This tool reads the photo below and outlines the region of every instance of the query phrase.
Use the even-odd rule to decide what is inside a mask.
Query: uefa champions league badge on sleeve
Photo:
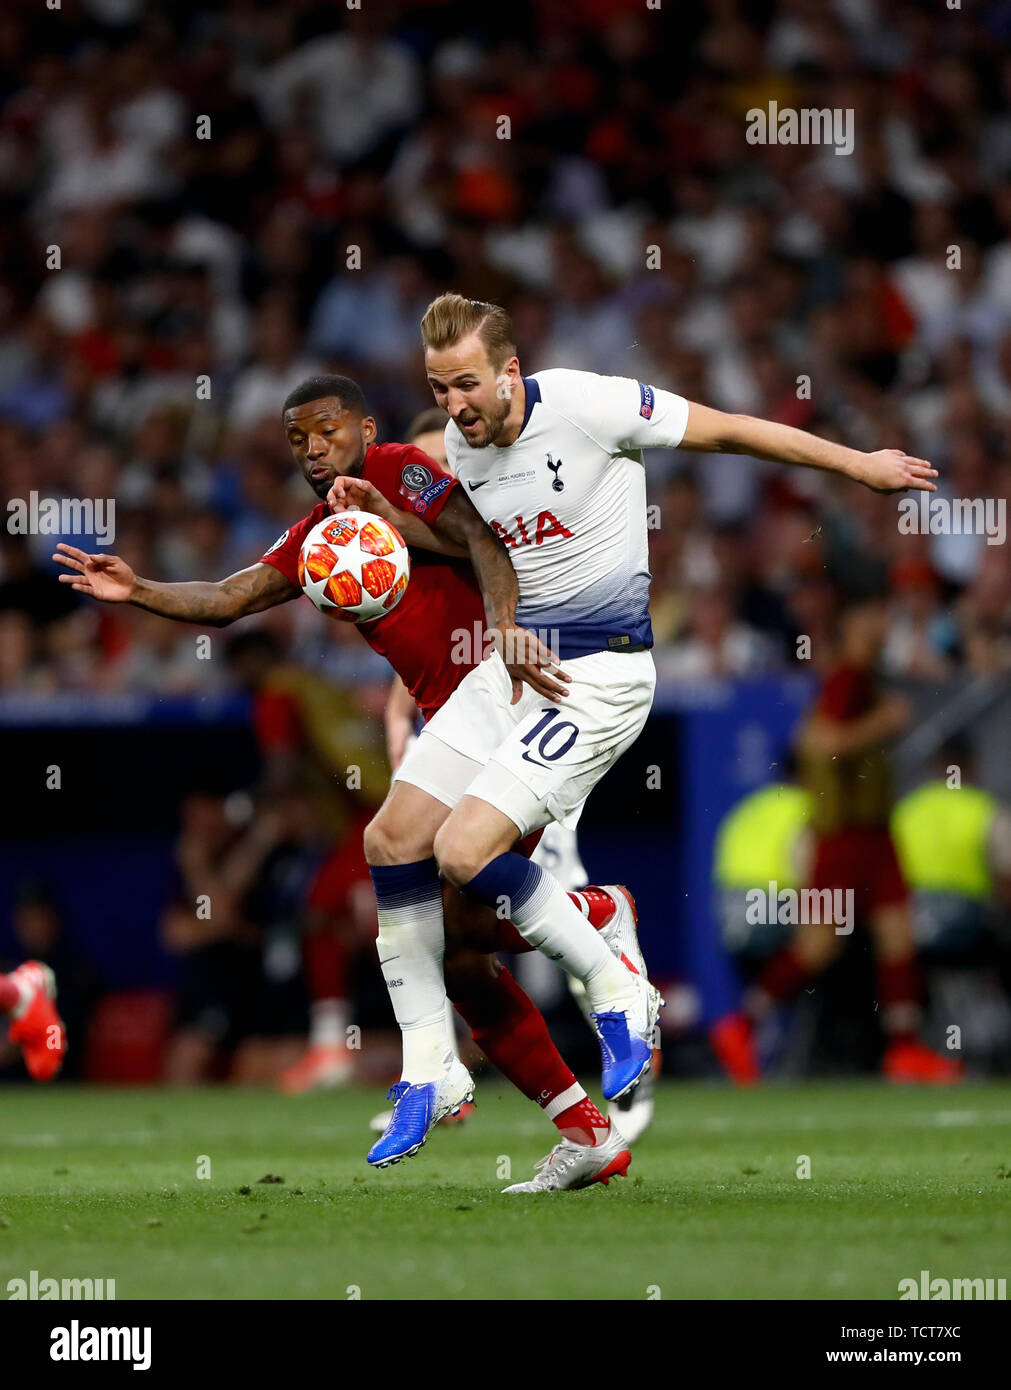
[[[644,383],[638,382],[641,397],[640,414],[644,419],[650,419],[653,413],[655,394],[653,387]]]
[[[423,465],[413,463],[404,467],[401,479],[404,489],[410,492],[419,492],[431,485],[433,481],[433,475],[429,469]]]
[[[422,464],[413,463],[404,467],[401,476],[401,492],[409,495],[407,499],[410,509],[419,515],[423,515],[432,501],[448,489],[453,484],[453,479],[447,476],[436,481],[431,470]]]

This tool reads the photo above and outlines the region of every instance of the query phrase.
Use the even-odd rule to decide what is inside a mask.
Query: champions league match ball
[[[360,623],[374,621],[392,610],[402,598],[409,580],[410,560],[408,548],[396,528],[376,515],[363,511],[338,513],[316,524],[304,539],[298,558],[298,579],[304,592],[321,612],[333,618]]]

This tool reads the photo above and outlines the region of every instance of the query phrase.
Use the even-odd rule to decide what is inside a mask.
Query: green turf
[[[466,1127],[438,1130],[418,1158],[379,1174],[364,1165],[368,1118],[383,1100],[377,1091],[288,1099],[268,1093],[225,1089],[179,1092],[41,1088],[6,1090],[0,1102],[0,1297],[13,1277],[114,1277],[119,1298],[346,1298],[354,1285],[363,1299],[598,1298],[682,1298],[897,1298],[897,1280],[925,1269],[946,1277],[1011,1277],[1011,1086],[973,1086],[941,1090],[900,1090],[869,1084],[767,1086],[747,1093],[720,1087],[663,1085],[654,1126],[637,1147],[629,1178],[579,1193],[532,1197],[499,1196],[506,1161],[513,1181],[527,1177],[555,1133],[527,1101],[487,1083],[479,1089],[479,1109]],[[796,1177],[800,1155],[811,1158],[811,1179]],[[196,1178],[200,1155],[210,1157],[211,1179]],[[283,1176],[283,1183],[260,1184],[267,1173]]]

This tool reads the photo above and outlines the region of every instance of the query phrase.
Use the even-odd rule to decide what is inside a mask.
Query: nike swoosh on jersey
[[[490,480],[486,479],[481,481],[473,482],[468,481],[468,488],[472,491],[484,486]]]

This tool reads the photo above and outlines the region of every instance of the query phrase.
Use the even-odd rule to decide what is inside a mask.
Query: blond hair
[[[448,291],[435,299],[428,307],[421,321],[422,336],[425,347],[437,350],[452,346],[471,333],[477,333],[495,370],[499,370],[507,360],[516,354],[513,325],[507,312],[498,305],[482,301],[469,299]]]

